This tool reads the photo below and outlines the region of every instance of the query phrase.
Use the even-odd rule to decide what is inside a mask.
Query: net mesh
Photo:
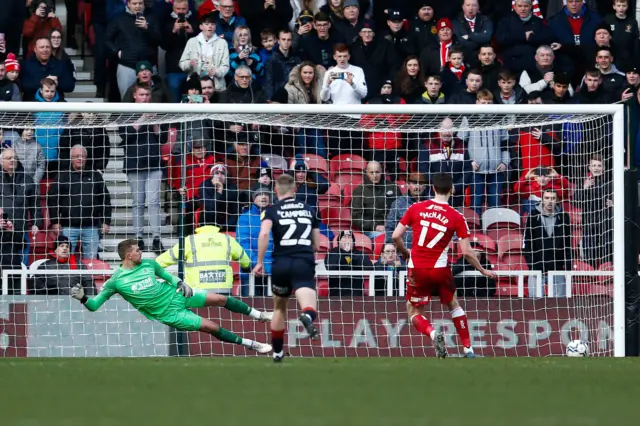
[[[322,222],[320,250],[316,256],[320,341],[310,341],[297,321],[298,313],[291,301],[285,346],[293,356],[433,356],[430,339],[416,332],[407,320],[405,296],[406,266],[389,240],[392,231],[410,204],[431,197],[428,181],[437,172],[452,173],[456,191],[450,203],[464,215],[471,231],[470,241],[485,264],[500,274],[496,281],[477,276],[463,259],[455,239],[448,251],[462,308],[466,309],[475,353],[488,356],[543,356],[564,354],[567,341],[579,339],[587,341],[592,355],[611,356],[613,319],[612,134],[611,116],[599,114],[440,114],[269,114],[260,114],[0,113],[3,149],[2,248],[3,294],[0,298],[0,352],[4,356],[86,356],[251,355],[244,347],[224,344],[200,332],[178,333],[146,318],[117,296],[93,314],[68,296],[70,287],[78,283],[97,292],[121,262],[116,247],[125,238],[139,238],[144,244],[143,258],[153,259],[200,226],[213,225],[237,241],[255,264],[261,209],[274,201],[273,182],[281,173],[293,173],[298,184],[298,198],[316,207]],[[259,310],[272,310],[270,280],[244,274],[234,260],[229,280],[215,285],[217,292],[236,295]],[[219,308],[202,308],[195,311],[243,337],[269,342],[268,325]],[[462,352],[450,314],[435,297],[428,306],[426,315],[445,335],[450,353]],[[58,248],[61,234],[71,239],[72,262]],[[354,231],[355,244],[340,242],[340,232]],[[15,175],[8,172],[12,152],[17,162]],[[85,268],[86,275],[65,272]],[[176,275],[177,265],[166,267]]]

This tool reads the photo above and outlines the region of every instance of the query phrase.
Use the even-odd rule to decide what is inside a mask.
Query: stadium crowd
[[[95,59],[96,96],[111,102],[349,104],[590,104],[624,102],[637,115],[640,92],[639,32],[630,0],[403,0],[85,0],[91,15],[83,29]],[[410,205],[430,195],[429,177],[438,172],[452,173],[456,185],[452,204],[464,214],[474,232],[473,243],[487,264],[508,269],[564,270],[610,268],[612,248],[611,134],[606,123],[511,129],[508,124],[474,128],[469,117],[441,119],[436,133],[401,132],[407,117],[386,115],[341,118],[340,128],[325,130],[209,120],[192,121],[189,126],[151,125],[142,120],[119,130],[125,155],[124,168],[133,196],[133,228],[144,250],[144,211],[148,208],[152,252],[162,254],[161,217],[163,186],[186,197],[186,235],[207,224],[236,237],[255,263],[261,211],[274,201],[273,182],[278,173],[292,173],[298,184],[297,198],[317,208],[323,220],[323,260],[327,270],[391,270],[396,274],[405,267],[390,240],[392,230]],[[73,254],[80,242],[84,259],[98,259],[100,239],[110,232],[112,204],[103,173],[111,156],[109,135],[92,114],[33,113],[35,128],[4,129],[0,186],[0,268],[15,268],[33,261],[38,234],[54,240],[46,267],[81,268]],[[67,1],[66,35],[52,0],[7,0],[0,18],[0,98],[4,101],[64,102],[76,85],[74,65],[63,47],[77,48],[78,1]],[[460,282],[465,296],[513,294],[513,282],[497,283],[481,278]],[[329,295],[366,295],[365,279],[340,277],[328,280]],[[73,284],[66,278],[52,284],[38,280],[34,292],[61,291]],[[470,268],[454,250],[452,255],[457,273]],[[186,161],[186,186],[176,178],[182,160]],[[249,275],[238,274],[242,294],[248,293]],[[377,125],[396,127],[398,132],[367,131]],[[629,138],[636,140],[637,120],[629,120]],[[376,294],[387,294],[383,283],[375,280]],[[561,278],[555,295],[564,295]],[[58,128],[37,126],[64,123]],[[188,153],[182,154],[184,136]]]

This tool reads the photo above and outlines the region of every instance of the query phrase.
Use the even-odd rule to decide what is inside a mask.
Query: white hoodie
[[[212,67],[216,70],[213,77],[215,90],[221,91],[226,89],[225,76],[229,70],[229,54],[227,42],[214,34],[211,39],[206,41],[202,32],[197,36],[188,40],[186,46],[180,59],[179,65],[182,70],[189,73],[195,72],[201,76],[205,74],[208,68]],[[196,66],[191,65],[192,60],[196,60]]]

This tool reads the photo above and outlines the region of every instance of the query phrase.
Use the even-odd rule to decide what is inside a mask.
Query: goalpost
[[[386,222],[396,224],[406,206],[428,195],[428,176],[451,164],[457,188],[454,202],[470,223],[472,244],[498,274],[495,291],[468,268],[457,271],[458,295],[467,314],[476,353],[486,356],[563,356],[568,340],[585,339],[593,356],[625,356],[624,172],[625,141],[622,105],[437,105],[84,104],[0,103],[0,126],[3,145],[25,147],[21,131],[34,128],[36,142],[68,156],[46,172],[34,202],[45,216],[42,230],[25,240],[23,266],[2,264],[2,284],[0,296],[0,356],[84,356],[247,355],[244,349],[217,342],[200,333],[176,334],[163,325],[149,321],[117,297],[92,314],[58,288],[43,294],[43,286],[59,286],[77,276],[93,276],[98,289],[119,264],[115,247],[121,239],[142,237],[147,258],[154,258],[154,237],[159,236],[166,251],[191,229],[193,215],[198,225],[219,225],[250,253],[259,225],[259,207],[234,224],[265,193],[273,203],[273,193],[266,190],[281,172],[307,172],[296,176],[300,187],[306,175],[309,200],[317,202],[324,238],[315,269],[320,293],[319,314],[320,341],[308,341],[292,310],[284,343],[293,356],[433,356],[432,344],[412,329],[406,318],[405,289],[406,269],[403,263],[392,267],[393,249],[380,232]],[[61,199],[46,194],[77,160],[69,156],[71,145],[97,144],[106,136],[110,155],[94,146],[88,154],[103,152],[103,158],[94,158],[110,195],[111,229],[100,236],[99,262],[85,261],[85,271],[51,270],[40,265],[55,248],[55,231],[47,214]],[[244,337],[268,341],[268,326],[226,311],[210,308],[197,311]],[[248,294],[246,301],[259,309],[270,309],[270,286],[234,267],[233,295]],[[445,331],[449,351],[457,354],[458,344],[452,322],[436,297],[426,309],[436,327]],[[157,173],[145,177],[155,185],[162,181],[159,201],[148,188],[140,219],[135,218],[134,209],[143,199],[141,177],[132,173],[149,165]],[[500,157],[509,152],[507,169],[483,168],[491,155],[486,145],[497,142]],[[194,182],[211,180],[211,192],[227,198],[201,205]],[[370,159],[381,163],[382,181],[362,190],[360,184],[370,185],[365,168]],[[480,204],[473,201],[482,180],[501,180],[501,197],[491,197],[494,185],[486,185],[486,195]],[[355,252],[340,247],[339,236],[345,230],[353,231]],[[224,163],[225,182],[219,185],[210,171],[216,163]],[[194,141],[215,158],[193,160]],[[566,231],[564,245],[535,251]],[[456,242],[449,249],[450,262],[461,264]],[[555,199],[555,212],[545,212],[545,194]],[[95,217],[80,221],[84,230],[102,221]],[[173,273],[183,273],[182,250],[179,265],[168,267]],[[12,208],[3,200],[4,212],[11,221]],[[236,151],[248,150],[250,156],[235,158]],[[92,242],[84,239],[82,253],[87,253]],[[340,260],[341,265],[327,265],[329,257]],[[3,228],[3,245],[9,231]]]

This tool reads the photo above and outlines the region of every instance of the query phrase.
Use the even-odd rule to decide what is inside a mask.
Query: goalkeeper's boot
[[[314,340],[318,338],[318,331],[314,325],[313,322],[309,316],[305,314],[302,314],[299,319],[301,323],[302,323],[308,334],[310,338]]]
[[[443,332],[439,332],[436,336],[437,337],[433,340],[433,344],[438,358],[445,358],[449,355],[448,354],[445,344],[445,340]]]
[[[472,348],[470,347],[464,347],[464,357],[467,358],[471,359],[476,358]]]
[[[281,352],[277,353],[274,352],[273,355],[273,360],[275,363],[279,363],[282,362],[283,358],[285,357],[285,353],[283,349]]]
[[[272,320],[273,316],[273,312],[269,312],[263,311],[260,314],[260,318],[259,316],[258,321],[264,323],[269,322]]]
[[[270,344],[262,343],[255,341],[252,342],[250,349],[254,350],[261,354],[265,354],[270,352],[272,351],[272,347]]]

